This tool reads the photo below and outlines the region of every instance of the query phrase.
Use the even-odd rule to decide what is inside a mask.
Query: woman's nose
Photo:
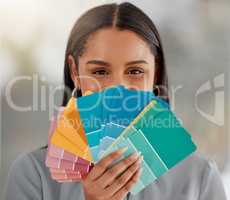
[[[126,88],[132,90],[137,90],[138,89],[137,86],[133,85],[132,85],[123,79],[119,78],[110,82],[111,85],[122,85]]]
[[[111,85],[121,85],[126,86],[126,82],[124,78],[121,76],[123,75],[121,75],[117,73],[118,74],[114,74],[114,75],[110,81],[109,81]]]
[[[118,72],[116,73],[115,73],[113,77],[112,76],[110,81],[109,79],[109,84],[112,85],[123,85],[125,88],[134,90],[138,90],[137,86],[136,85],[132,85],[127,79],[128,78],[124,77],[123,72]]]

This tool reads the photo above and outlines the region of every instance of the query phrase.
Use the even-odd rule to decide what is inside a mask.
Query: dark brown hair
[[[155,58],[156,68],[154,76],[154,86],[164,90],[160,90],[160,97],[163,97],[169,104],[168,85],[168,79],[166,70],[165,61],[163,50],[160,37],[158,32],[153,22],[142,10],[130,3],[124,2],[125,3],[118,4],[114,3],[101,5],[93,8],[84,13],[76,22],[73,27],[69,37],[67,45],[65,54],[64,73],[64,83],[65,87],[64,92],[62,106],[66,105],[69,99],[74,88],[74,83],[71,78],[70,69],[67,59],[69,54],[74,57],[77,67],[79,58],[84,52],[86,42],[89,36],[94,32],[102,28],[109,27],[115,27],[121,30],[130,30],[134,32],[144,39],[149,46],[151,51]],[[82,94],[80,90],[78,90],[76,96],[80,97]],[[155,91],[153,87],[153,91],[157,95]]]

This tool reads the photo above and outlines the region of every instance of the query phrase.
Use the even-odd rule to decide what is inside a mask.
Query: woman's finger
[[[119,149],[111,153],[103,158],[96,164],[95,165],[88,175],[88,178],[91,180],[95,180],[101,176],[112,163],[114,161],[118,159],[128,148],[129,147],[126,147]]]
[[[119,191],[112,196],[112,199],[116,200],[119,199],[124,199],[125,197],[134,185],[138,182],[141,172],[141,168],[139,168],[127,183],[127,184],[122,187]]]
[[[129,181],[140,168],[141,167],[142,157],[139,157],[134,164],[129,167],[125,172],[116,179],[114,181],[110,186],[105,189],[105,191],[112,195],[113,195],[120,190],[123,186],[127,184],[128,181],[129,183]]]
[[[140,155],[140,152],[136,152],[134,153],[120,161],[116,164],[107,170],[106,171],[97,181],[97,183],[101,185],[104,188],[112,183],[116,177],[124,171],[134,163],[137,161]]]

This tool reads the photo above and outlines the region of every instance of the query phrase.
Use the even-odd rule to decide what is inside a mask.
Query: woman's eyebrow
[[[91,60],[86,63],[87,64],[93,64],[106,66],[110,66],[110,64],[104,61],[98,60]]]
[[[136,61],[131,61],[125,64],[126,65],[130,65],[143,63],[148,64],[148,62],[144,60],[134,60]]]

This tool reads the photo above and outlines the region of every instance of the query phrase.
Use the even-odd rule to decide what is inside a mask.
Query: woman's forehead
[[[153,56],[147,43],[139,36],[135,33],[131,31],[127,30],[119,30],[116,28],[106,28],[98,30],[89,37],[85,46],[86,48],[81,58],[84,59],[92,58],[109,59],[115,59],[119,58],[121,60],[127,61],[129,60],[146,59],[150,61],[154,60],[154,56]]]

